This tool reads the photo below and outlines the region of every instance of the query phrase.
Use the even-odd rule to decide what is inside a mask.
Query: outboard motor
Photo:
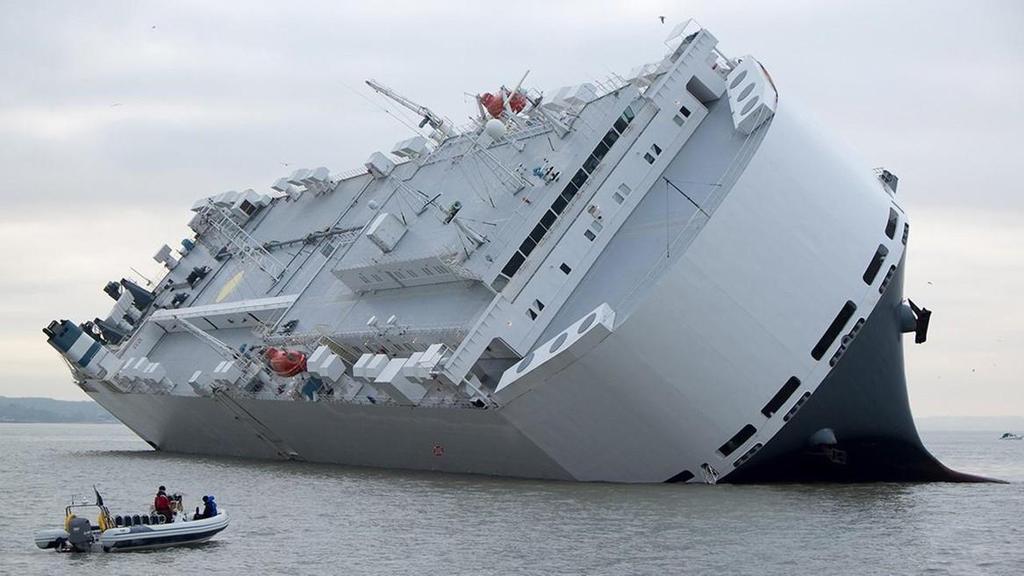
[[[80,517],[72,517],[68,523],[68,542],[73,552],[86,552],[90,551],[95,539],[93,535],[90,521],[86,518]]]

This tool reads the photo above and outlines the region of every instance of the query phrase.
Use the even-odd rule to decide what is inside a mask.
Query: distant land
[[[929,417],[914,418],[917,426],[921,431],[978,431],[1011,432],[1024,435],[1024,417],[1018,416],[933,416]]]
[[[65,401],[46,398],[12,398],[0,396],[0,423],[112,423],[117,421],[103,407],[92,401]]]

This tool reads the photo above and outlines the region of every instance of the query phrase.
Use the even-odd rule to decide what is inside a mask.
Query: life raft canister
[[[291,350],[283,350],[271,347],[267,349],[265,356],[269,362],[271,369],[278,375],[284,377],[291,377],[306,371],[307,365],[307,359],[305,354]]]

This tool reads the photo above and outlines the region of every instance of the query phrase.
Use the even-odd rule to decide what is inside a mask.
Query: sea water
[[[436,574],[506,575],[517,574],[1024,574],[1024,441],[999,440],[994,432],[924,432],[925,444],[946,464],[958,470],[1009,480],[1009,484],[917,484],[712,486],[589,484],[367,469],[339,466],[156,453],[121,425],[0,424],[0,495],[3,513],[0,543],[0,574],[351,574],[355,575]],[[231,517],[231,526],[206,545],[142,552],[76,555],[36,549],[32,536],[37,529],[60,527],[70,497],[91,499],[95,483],[114,514],[147,512],[158,484],[184,494],[186,507],[194,508],[203,494],[212,494]]]

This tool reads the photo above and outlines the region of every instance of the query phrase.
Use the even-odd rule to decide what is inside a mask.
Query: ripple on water
[[[14,537],[0,538],[1,572],[179,574],[201,567],[206,574],[267,573],[310,574],[605,574],[726,572],[732,574],[1016,574],[1022,564],[1020,515],[1024,501],[1024,442],[998,442],[991,434],[939,433],[924,436],[930,447],[951,467],[1012,480],[1004,485],[925,484],[734,486],[577,484],[174,455],[154,452],[120,425],[0,425],[0,487],[9,505],[7,527]],[[97,482],[114,512],[145,509],[158,483],[184,492],[191,503],[211,492],[232,516],[232,526],[209,545],[143,553],[73,556],[35,550],[30,538],[36,529],[60,524],[63,505],[73,490],[86,496]]]

